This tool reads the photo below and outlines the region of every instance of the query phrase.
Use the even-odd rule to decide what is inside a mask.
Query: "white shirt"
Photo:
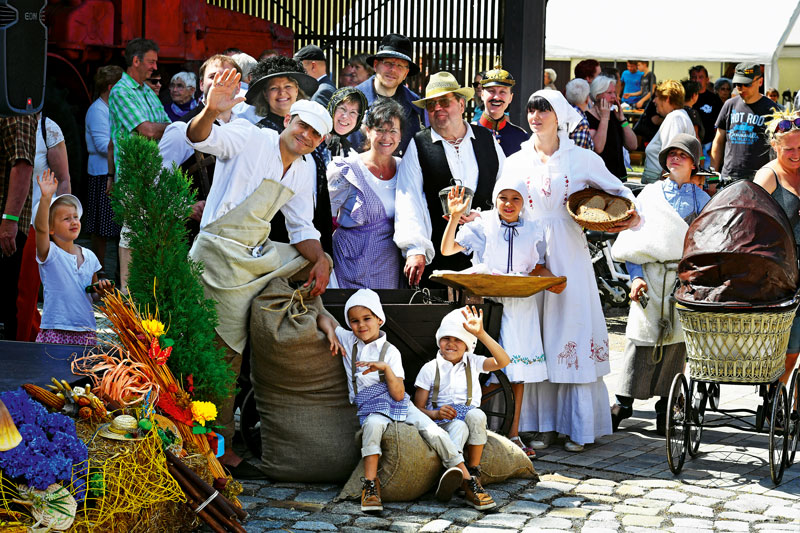
[[[36,148],[32,179],[32,205],[35,206],[39,201],[41,197],[41,191],[37,181],[37,177],[41,177],[45,170],[49,168],[47,156],[48,150],[65,141],[61,128],[53,120],[46,118],[45,130],[46,144],[42,134],[42,120],[40,119],[37,124],[36,139]],[[33,213],[34,218],[36,213]]]
[[[660,173],[662,169],[659,160],[659,154],[662,148],[668,145],[677,134],[684,133],[695,136],[694,127],[687,113],[684,109],[677,109],[672,111],[667,115],[653,138],[647,146],[645,151],[646,157],[645,168],[649,170],[656,171]]]
[[[194,149],[186,141],[186,132],[188,128],[188,123],[179,121],[168,124],[158,144],[162,159],[162,167],[170,169],[173,163],[179,167],[183,163],[194,154]]]
[[[397,176],[397,188],[395,206],[395,231],[394,240],[405,256],[414,255],[425,255],[428,264],[432,261],[439,244],[434,245],[431,240],[431,212],[436,217],[442,214],[440,205],[428,206],[423,190],[423,178],[415,142],[413,137],[398,167]],[[442,143],[452,177],[460,181],[462,185],[475,191],[478,179],[478,166],[472,141],[474,134],[471,127],[465,122],[467,131],[458,151],[432,128],[431,133],[432,142]],[[501,176],[505,157],[499,143],[494,143],[499,164],[497,177]]]
[[[108,163],[107,159],[108,147],[110,140],[110,132],[109,111],[108,104],[98,97],[92,104],[86,113],[85,124],[85,138],[88,154],[88,174],[94,176],[101,176],[108,174]]]
[[[339,326],[335,331],[337,338],[346,351],[343,360],[346,373],[349,392],[349,399],[351,403],[355,403],[355,395],[353,390],[352,373],[352,354],[354,346],[358,345],[357,361],[378,361],[383,345],[387,342],[385,333],[381,332],[378,339],[368,344],[358,339],[352,331]],[[394,345],[390,345],[385,355],[384,360],[398,379],[404,379],[405,375],[403,370],[400,352]],[[379,372],[362,373],[365,368],[357,368],[356,380],[358,391],[380,382]]]
[[[44,303],[40,329],[55,329],[71,331],[93,331],[97,328],[90,295],[84,289],[92,283],[93,275],[102,268],[97,258],[92,251],[84,247],[80,247],[85,261],[78,268],[77,257],[63,250],[51,242],[47,256],[44,262],[36,258],[44,291]]]
[[[423,366],[420,370],[415,383],[415,387],[429,391],[427,406],[431,409],[436,370],[438,364],[440,375],[439,392],[437,402],[437,406],[450,405],[466,405],[467,395],[466,361],[469,360],[472,379],[472,405],[476,407],[480,406],[482,396],[479,378],[480,373],[485,373],[484,365],[487,358],[467,351],[460,361],[454,365],[442,357],[441,353],[437,352],[436,358]]]
[[[193,143],[185,138],[191,148],[217,157],[213,181],[200,224],[201,229],[241,204],[265,179],[276,181],[292,190],[295,194],[280,210],[284,215],[291,245],[309,239],[319,240],[320,234],[312,225],[316,176],[316,166],[310,155],[295,159],[284,176],[279,144],[279,134],[273,130],[257,127],[243,119],[236,119],[225,125],[213,125],[210,135],[204,141]]]

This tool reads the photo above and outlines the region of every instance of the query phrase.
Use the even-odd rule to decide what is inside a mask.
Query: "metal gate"
[[[503,15],[505,0],[206,0],[211,4],[256,16],[289,28],[295,33],[295,50],[309,44],[316,44],[326,51],[331,76],[338,80],[339,73],[350,57],[362,53],[375,53],[383,35],[396,32],[408,36],[414,44],[415,60],[420,66],[421,74],[408,79],[409,88],[419,93],[430,75],[443,70],[450,72],[464,85],[470,85],[476,73],[492,68],[496,57],[501,54],[503,39]]]

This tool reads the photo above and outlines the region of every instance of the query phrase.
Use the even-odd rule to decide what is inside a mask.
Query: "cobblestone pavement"
[[[467,533],[577,531],[588,533],[669,531],[695,533],[715,531],[743,532],[800,531],[800,464],[786,470],[782,484],[776,488],[769,478],[768,436],[738,429],[705,427],[698,457],[687,460],[680,475],[672,475],[666,461],[664,438],[655,434],[654,400],[636,403],[633,417],[622,422],[620,432],[604,437],[578,454],[565,452],[560,442],[540,452],[534,463],[542,481],[512,480],[486,487],[499,504],[494,512],[478,512],[466,506],[458,496],[446,505],[435,501],[431,495],[410,503],[385,503],[385,511],[373,517],[360,512],[359,502],[333,502],[341,486],[259,482],[244,484],[243,504],[252,517],[243,527],[250,532],[279,531],[331,531],[462,532]],[[611,402],[621,364],[624,318],[609,316],[612,373],[605,377]],[[760,401],[754,386],[721,386],[721,408],[756,408]],[[719,414],[707,414],[707,425],[720,420]]]

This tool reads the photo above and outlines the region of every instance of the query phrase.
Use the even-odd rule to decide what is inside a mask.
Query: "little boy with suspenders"
[[[474,308],[468,307],[450,312],[443,320],[435,336],[440,349],[435,358],[424,365],[417,376],[414,404],[447,432],[460,453],[467,446],[467,463],[471,478],[461,483],[467,503],[479,510],[491,509],[495,504],[490,495],[485,492],[480,484],[480,461],[487,438],[486,427],[487,423],[486,414],[479,408],[481,401],[481,388],[478,379],[480,373],[498,370],[509,364],[510,360],[504,349],[486,333],[482,324],[482,310],[479,315]],[[492,357],[483,357],[473,353],[478,339],[489,349]]]
[[[469,475],[463,456],[446,432],[416,408],[405,391],[403,382],[404,376],[400,352],[388,342],[380,327],[386,319],[377,292],[363,288],[352,295],[345,304],[345,315],[351,331],[341,327],[322,312],[318,318],[318,326],[328,337],[333,355],[341,352],[348,381],[350,402],[356,404],[363,432],[361,453],[364,460],[365,477],[362,489],[361,510],[367,512],[381,511],[380,484],[377,474],[383,432],[393,420],[415,426],[424,440],[436,451],[446,469],[438,484],[436,498],[441,501],[448,501],[456,490]]]

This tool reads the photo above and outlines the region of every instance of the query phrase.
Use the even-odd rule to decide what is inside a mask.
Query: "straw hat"
[[[135,417],[128,415],[119,415],[114,418],[112,422],[101,425],[98,430],[98,434],[103,437],[116,440],[141,440],[144,436],[138,436],[138,422]],[[129,433],[137,436],[128,437]]]
[[[474,97],[474,90],[470,87],[461,87],[455,77],[451,74],[447,72],[440,72],[431,76],[425,90],[425,98],[411,102],[416,106],[425,109],[425,101],[437,98],[445,94],[454,93],[461,95],[468,100]]]

